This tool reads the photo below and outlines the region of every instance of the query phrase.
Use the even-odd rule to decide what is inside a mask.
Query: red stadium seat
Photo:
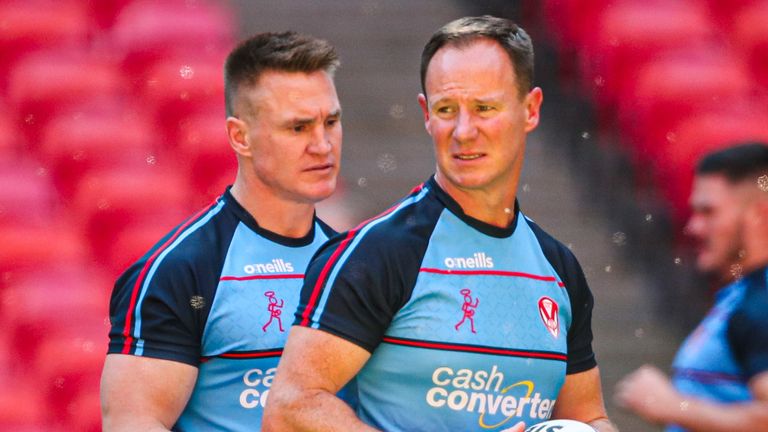
[[[0,394],[0,430],[19,432],[29,432],[45,430],[50,430],[45,420],[46,410],[40,408],[44,405],[44,399],[37,386],[37,381],[23,374],[16,374],[0,373],[0,386],[3,390]]]
[[[60,265],[79,266],[85,266],[89,251],[83,239],[79,234],[55,222],[44,226],[34,225],[3,223],[0,227],[0,289],[4,290],[29,273]]]
[[[766,88],[768,88],[768,24],[768,2],[756,2],[751,6],[741,10],[734,20],[732,36],[734,46],[742,50],[752,71],[753,78]]]
[[[80,46],[86,43],[91,30],[92,22],[87,13],[87,2],[61,1],[54,2],[46,1],[32,0],[30,1],[5,1],[0,3],[0,78],[0,91],[4,89],[7,84],[5,78],[17,59],[35,50],[63,46]]]
[[[689,214],[688,203],[695,164],[705,153],[747,141],[759,141],[768,142],[768,110],[765,104],[756,104],[756,106],[727,110],[714,111],[707,113],[702,113],[679,124],[674,131],[675,138],[658,156],[656,162],[656,170],[660,186],[664,195],[670,203],[674,223],[680,228],[685,222]]]
[[[55,191],[48,172],[40,165],[31,160],[19,157],[4,160],[0,159],[0,221],[3,225],[17,223],[47,225],[55,218],[55,214],[58,209]]]
[[[698,114],[718,109],[721,105],[736,105],[750,97],[752,87],[749,75],[738,59],[712,49],[703,56],[690,55],[670,56],[649,63],[638,72],[638,80],[632,85],[628,85],[620,97],[618,115],[623,134],[634,144],[631,150],[642,164],[656,159],[658,150],[662,149],[677,123]]]
[[[557,42],[562,54],[575,52],[582,48],[590,32],[593,31],[595,22],[606,8],[628,2],[632,0],[544,0],[542,7],[545,22],[554,30],[550,32]]]
[[[41,141],[39,154],[51,171],[58,189],[65,197],[70,197],[77,188],[78,181],[91,170],[108,168],[118,166],[141,166],[158,157],[154,139],[156,132],[154,125],[138,113],[126,110],[107,110],[103,108],[97,111],[92,109],[70,111],[54,117],[45,128]]]
[[[80,391],[76,397],[72,398],[70,402],[67,406],[68,422],[68,430],[74,430],[86,432],[98,432],[102,431],[101,413],[100,406],[100,395],[98,389],[87,391]]]
[[[191,212],[189,192],[183,177],[171,169],[159,165],[134,169],[116,170],[93,172],[86,175],[81,182],[73,200],[72,207],[73,212],[79,219],[83,232],[90,242],[94,257],[106,265],[104,251],[108,250],[115,239],[119,237],[126,228],[133,225],[155,224],[161,231],[168,230],[178,223]]]
[[[231,12],[227,7],[217,2],[159,1],[136,1],[123,9],[117,18],[112,31],[112,39],[115,49],[124,54],[124,68],[130,75],[136,76],[156,62],[180,52],[187,53],[194,53],[195,58],[216,56],[223,60],[226,52],[232,45],[237,27]]]
[[[210,113],[218,110],[220,120],[224,118],[224,103],[223,62],[210,58],[196,58],[192,56],[178,56],[168,58],[156,64],[146,72],[146,78],[140,91],[141,97],[146,103],[148,109],[154,110],[156,122],[165,128],[165,133],[169,136],[174,136],[179,127],[181,122],[190,116]]]
[[[95,325],[91,333],[58,335],[44,339],[38,349],[34,364],[35,373],[38,378],[37,387],[41,389],[43,394],[49,423],[65,426],[72,430],[88,432],[100,430],[99,382],[108,340],[108,330],[106,326]]]
[[[112,0],[108,1],[88,2],[88,11],[89,15],[98,27],[99,33],[109,30],[114,24],[118,16],[126,6],[136,1],[134,0]]]
[[[592,38],[584,41],[584,48],[581,52],[581,61],[585,79],[584,86],[588,94],[594,93],[600,110],[610,113],[614,108],[618,92],[625,83],[633,81],[636,77],[636,72],[647,62],[665,53],[680,50],[688,50],[701,44],[709,45],[716,37],[707,9],[698,3],[686,1],[673,2],[657,1],[644,2],[624,2],[608,8],[600,16],[597,21],[590,26]]]
[[[87,270],[85,265],[78,266],[61,264],[57,266],[39,267],[28,271],[21,277],[17,278],[3,291],[0,306],[2,313],[1,323],[7,329],[18,361],[13,368],[20,370],[35,368],[35,360],[40,353],[44,341],[60,339],[73,341],[82,339],[82,344],[89,344],[102,355],[104,351],[104,342],[108,329],[108,301],[112,282],[91,265]]]
[[[746,8],[754,6],[765,2],[765,0],[731,0],[727,1],[717,0],[705,0],[709,7],[711,15],[719,24],[723,28],[728,29],[732,29],[735,24],[738,23],[740,13]]]
[[[0,110],[0,164],[15,160],[23,155],[26,142],[19,132],[14,120],[16,116],[12,116]],[[1,98],[0,103],[4,103]]]
[[[224,191],[225,186],[233,183],[237,168],[237,159],[227,140],[224,115],[219,113],[194,116],[184,119],[179,126],[175,140],[176,146],[175,153],[181,166],[186,168],[185,175],[189,179],[191,188],[196,192],[198,197],[195,201],[200,206],[206,204]]]
[[[118,97],[127,91],[125,77],[116,63],[107,58],[90,54],[81,50],[53,51],[40,52],[26,57],[18,62],[10,74],[8,93],[10,103],[17,107],[17,114],[21,125],[31,144],[35,144],[43,127],[51,116],[96,98]]]

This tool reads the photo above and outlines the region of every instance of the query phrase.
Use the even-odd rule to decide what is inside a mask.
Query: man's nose
[[[473,140],[477,134],[477,128],[475,124],[475,117],[465,110],[460,110],[455,120],[455,125],[453,133],[454,139],[459,142],[463,142]]]

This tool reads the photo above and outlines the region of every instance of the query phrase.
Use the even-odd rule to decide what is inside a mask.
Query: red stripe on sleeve
[[[136,306],[139,292],[147,272],[158,256],[183,233],[186,228],[198,220],[199,217],[209,211],[216,203],[215,201],[191,218],[183,225],[159,248],[155,252],[147,261],[141,271],[137,279],[132,292],[123,333],[125,340],[122,354],[129,354],[134,339],[131,334],[132,317]]]

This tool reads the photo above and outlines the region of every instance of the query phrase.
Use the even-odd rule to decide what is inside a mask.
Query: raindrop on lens
[[[380,155],[377,159],[376,163],[378,167],[382,172],[387,173],[391,172],[397,169],[397,162],[395,156],[386,152],[385,154]]]
[[[627,237],[625,233],[621,232],[615,232],[612,237],[612,241],[617,245],[621,246],[625,244],[627,239]]]
[[[197,295],[190,297],[190,306],[194,309],[198,310],[204,308],[206,303],[204,297]]]
[[[759,187],[761,191],[768,192],[768,175],[763,175],[758,178],[757,182]]]
[[[188,65],[185,65],[181,67],[179,71],[181,78],[186,79],[188,80],[193,78],[194,74],[194,69]]]
[[[672,143],[676,142],[677,138],[677,135],[673,132],[669,132],[666,134],[666,138],[668,142]]]
[[[390,107],[390,108],[389,112],[390,116],[396,119],[402,119],[405,115],[405,111],[403,106],[399,104],[395,104]]]

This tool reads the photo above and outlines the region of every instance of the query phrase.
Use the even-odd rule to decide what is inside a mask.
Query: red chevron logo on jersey
[[[558,317],[559,305],[552,299],[547,296],[540,298],[538,302],[539,314],[545,326],[553,337],[557,338],[559,334],[559,319]]]

